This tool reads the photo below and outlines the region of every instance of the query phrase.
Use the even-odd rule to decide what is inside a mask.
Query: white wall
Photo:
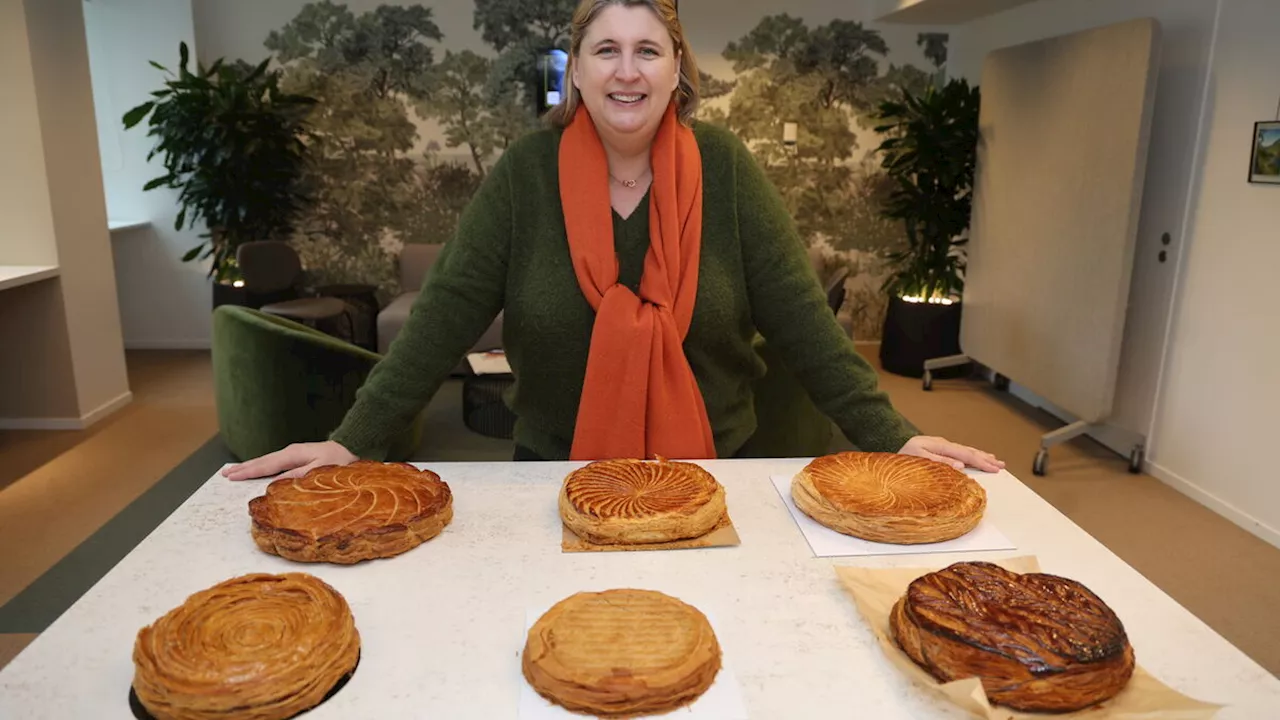
[[[0,236],[0,265],[55,265],[57,258],[44,162],[41,132],[23,2],[5,2],[0,5],[0,126],[5,130],[0,135],[0,157],[4,158],[3,169],[0,173],[0,218],[4,218]]]
[[[81,0],[28,0],[28,31],[40,117],[50,199],[79,408],[82,416],[96,416],[129,401],[129,394],[103,190],[102,178],[96,173],[98,149],[93,113],[94,109],[85,38],[78,30],[83,26]]]
[[[1156,414],[1152,470],[1158,476],[1280,546],[1280,481],[1274,460],[1280,402],[1280,379],[1275,372],[1275,359],[1280,356],[1280,319],[1275,310],[1276,267],[1280,267],[1280,186],[1247,184],[1246,180],[1253,122],[1274,119],[1280,88],[1280,8],[1274,0],[1223,0],[1204,117],[1203,173],[1189,222],[1190,238],[1185,251],[1166,362]]]
[[[0,378],[0,425],[7,427],[83,428],[131,400],[123,352],[102,183],[98,172],[96,132],[80,0],[15,0],[5,3],[0,18],[3,27],[4,95],[5,132],[0,152],[6,161],[0,166],[0,189],[4,194],[4,231],[19,233],[3,248],[18,262],[57,262],[59,277],[7,291],[0,298]]]
[[[199,242],[200,229],[176,231],[172,227],[179,209],[176,190],[158,189],[143,193],[143,185],[164,172],[160,157],[145,161],[153,143],[143,123],[126,132],[120,119],[129,109],[150,99],[149,93],[161,87],[165,75],[148,64],[151,59],[176,72],[179,42],[185,41],[195,58],[194,32],[190,0],[95,0],[83,4],[101,157],[101,173],[106,189],[108,213],[113,220],[150,221],[150,227],[113,233],[114,262],[124,341],[127,348],[167,348],[208,347],[210,334],[211,290],[206,264],[181,262],[182,255]]]
[[[872,0],[869,19],[890,22],[915,23],[925,22],[957,24],[1003,11],[1015,6],[1029,2],[1033,0]]]
[[[1160,75],[1113,422],[1121,429],[1147,435],[1147,470],[1280,547],[1280,489],[1267,458],[1277,424],[1271,411],[1280,401],[1280,385],[1262,364],[1280,351],[1270,307],[1272,270],[1280,261],[1280,188],[1248,185],[1245,180],[1252,123],[1273,117],[1280,88],[1275,71],[1280,63],[1280,20],[1274,0],[1043,0],[957,28],[952,35],[950,71],[978,81],[984,54],[997,48],[1138,17],[1156,17],[1164,32]],[[1120,450],[1128,439],[1126,432],[1113,432],[1098,438]],[[1158,262],[1160,250],[1168,250],[1168,262]],[[1173,239],[1168,247],[1161,243],[1162,232]]]
[[[57,265],[57,252],[41,128],[25,9],[22,2],[0,2],[0,128],[0,157],[5,158],[0,168],[0,264],[27,265]],[[48,280],[31,285],[0,291],[0,399],[0,428],[34,418],[78,416],[75,386],[66,382],[73,377],[59,280]]]

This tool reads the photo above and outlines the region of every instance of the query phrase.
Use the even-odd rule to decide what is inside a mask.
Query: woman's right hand
[[[331,441],[292,444],[282,449],[245,462],[229,466],[222,471],[223,476],[231,480],[245,480],[265,477],[279,474],[277,479],[300,477],[316,467],[331,465],[347,465],[360,459],[337,441]]]

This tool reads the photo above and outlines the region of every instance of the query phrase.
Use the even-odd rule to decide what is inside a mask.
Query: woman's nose
[[[629,81],[637,79],[639,75],[637,61],[634,54],[624,53],[621,58],[617,71],[618,80]]]

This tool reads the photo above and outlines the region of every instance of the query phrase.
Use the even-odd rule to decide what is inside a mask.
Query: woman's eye
[[[640,53],[643,55],[649,57],[657,57],[659,53],[654,48],[641,48]]]
[[[603,56],[608,55],[616,54],[616,48],[607,46],[601,48],[597,50],[597,55]]]

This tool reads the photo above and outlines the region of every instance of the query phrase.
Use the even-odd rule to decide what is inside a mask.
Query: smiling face
[[[669,33],[659,18],[648,7],[613,5],[603,10],[587,28],[578,55],[575,59],[572,78],[601,135],[617,138],[651,137],[655,134],[678,83],[679,58]]]

